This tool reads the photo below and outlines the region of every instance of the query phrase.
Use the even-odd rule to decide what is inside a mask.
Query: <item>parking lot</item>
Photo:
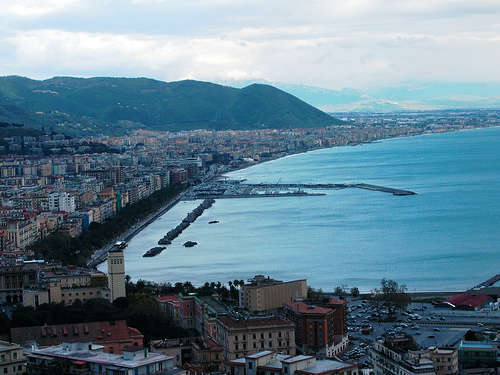
[[[340,358],[344,360],[356,362],[362,365],[370,366],[369,354],[374,341],[385,333],[391,334],[404,333],[411,335],[420,346],[426,348],[432,346],[447,346],[454,345],[462,339],[468,330],[491,330],[495,331],[500,328],[500,314],[497,310],[493,312],[485,311],[457,311],[436,307],[431,304],[415,303],[408,305],[407,309],[396,314],[394,321],[387,322],[387,309],[381,308],[377,310],[376,305],[367,300],[357,299],[349,302],[348,323],[348,332],[351,339],[351,344],[348,350]]]

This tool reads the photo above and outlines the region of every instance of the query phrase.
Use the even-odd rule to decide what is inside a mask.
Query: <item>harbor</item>
[[[314,192],[314,190],[335,190],[353,188],[376,191],[393,194],[395,196],[406,196],[415,195],[416,193],[412,191],[395,188],[363,183],[318,183],[312,184],[290,183],[245,183],[244,180],[229,180],[227,179],[208,182],[194,187],[186,192],[183,199],[188,200],[203,199],[207,198],[214,199],[243,198],[260,198],[289,197],[298,196],[302,197],[309,196],[320,196],[326,194],[322,192]]]

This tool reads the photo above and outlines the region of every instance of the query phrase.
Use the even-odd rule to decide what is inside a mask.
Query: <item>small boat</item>
[[[211,221],[209,221],[208,224],[216,224],[220,222],[216,220],[215,220]]]
[[[197,242],[192,241],[188,241],[184,243],[183,246],[186,247],[192,247],[198,244]]]

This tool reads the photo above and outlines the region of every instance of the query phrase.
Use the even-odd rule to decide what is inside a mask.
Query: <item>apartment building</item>
[[[303,302],[293,302],[284,305],[284,314],[287,319],[295,323],[296,330],[295,334],[297,347],[304,353],[330,357],[337,355],[344,351],[348,345],[348,340],[346,335],[341,332],[337,335],[335,331],[335,322],[336,318],[335,309],[320,306],[310,305]]]
[[[269,278],[262,275],[256,275],[253,279],[249,280],[247,284],[243,285],[240,289],[240,306],[252,312],[258,312],[280,308],[286,303],[292,302],[298,299],[303,299],[307,298],[307,282],[305,279],[285,282]]]
[[[76,209],[75,198],[71,195],[66,192],[53,192],[49,194],[49,211],[55,211],[74,212]]]
[[[295,327],[294,323],[282,318],[272,317],[260,318],[244,320],[238,320],[232,317],[226,316],[217,319],[216,336],[216,342],[224,348],[223,354],[225,360],[230,360],[245,356],[259,351],[268,350],[294,355],[296,351],[295,336]]]

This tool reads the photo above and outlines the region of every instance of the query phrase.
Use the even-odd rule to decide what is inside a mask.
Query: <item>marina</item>
[[[290,183],[244,183],[244,180],[230,180],[226,179],[204,183],[194,187],[185,194],[183,199],[188,200],[192,200],[208,198],[215,199],[242,198],[286,197],[297,196],[322,196],[326,193],[312,192],[306,190],[335,190],[353,188],[363,189],[388,193],[398,196],[402,196],[417,195],[412,191],[395,188],[363,183],[320,183],[312,184]]]

